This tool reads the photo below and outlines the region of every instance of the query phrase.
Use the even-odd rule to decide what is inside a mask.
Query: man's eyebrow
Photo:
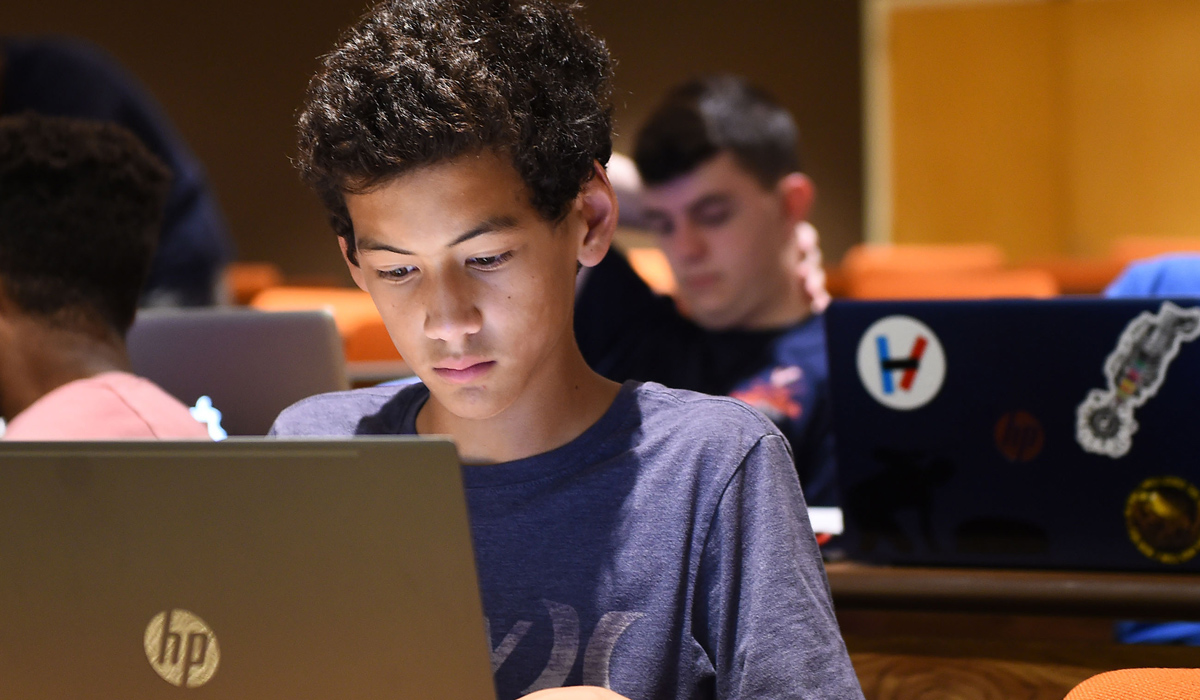
[[[708,206],[719,204],[726,204],[733,196],[725,191],[707,194],[688,205],[687,209],[689,213],[693,214]]]
[[[516,226],[517,222],[515,217],[508,215],[502,215],[488,219],[477,226],[459,236],[447,245],[447,247],[453,247],[484,234],[493,233]]]
[[[502,215],[488,219],[457,237],[446,246],[453,247],[479,236],[504,230],[516,226],[518,222],[514,216]],[[412,251],[392,246],[379,241],[367,236],[358,239],[355,246],[362,251],[384,251],[402,255],[416,255]]]
[[[403,255],[416,255],[410,251],[385,244],[372,238],[359,236],[357,239],[355,247],[360,251],[385,251]]]

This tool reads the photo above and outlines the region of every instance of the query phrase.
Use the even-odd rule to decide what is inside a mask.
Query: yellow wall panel
[[[904,242],[990,241],[1002,245],[1013,262],[1055,254],[1105,254],[1115,238],[1132,235],[1200,236],[1200,0],[1065,0],[1037,2],[994,1],[895,6],[889,16],[889,62],[891,92],[893,241]]]
[[[893,11],[890,27],[890,63],[893,103],[893,240],[900,242],[991,241],[1003,246],[1013,261],[1048,254],[1057,249],[1064,215],[1060,141],[1062,94],[1059,73],[1061,47],[1055,40],[1054,5],[1023,3],[924,7]]]
[[[1069,141],[1071,249],[1085,253],[1104,253],[1114,238],[1132,235],[1169,236],[1200,236],[1200,3],[1196,0],[1103,0],[1073,3],[1069,31]]]

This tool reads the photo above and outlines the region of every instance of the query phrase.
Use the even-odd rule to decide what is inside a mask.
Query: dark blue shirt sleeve
[[[661,374],[646,366],[654,364],[654,357],[670,356],[669,344],[686,333],[681,327],[687,323],[677,310],[672,299],[655,294],[637,274],[622,253],[613,248],[600,264],[590,269],[576,298],[574,328],[577,342],[586,361],[596,372],[614,381],[639,380],[663,381]]]

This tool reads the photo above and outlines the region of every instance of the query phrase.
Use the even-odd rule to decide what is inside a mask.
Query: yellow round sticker
[[[1129,495],[1125,510],[1126,524],[1131,540],[1145,556],[1165,564],[1177,565],[1190,560],[1200,549],[1200,489],[1180,477],[1166,476],[1146,479]]]

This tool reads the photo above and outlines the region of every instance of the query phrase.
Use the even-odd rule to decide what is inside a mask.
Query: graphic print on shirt
[[[760,376],[753,379],[748,383],[733,390],[729,395],[749,405],[762,413],[770,420],[778,425],[790,420],[794,421],[800,418],[804,410],[800,399],[807,391],[803,369],[793,365],[773,368],[766,377]]]
[[[1077,409],[1076,440],[1085,451],[1117,459],[1127,454],[1132,446],[1132,437],[1139,427],[1133,412],[1157,393],[1166,377],[1167,369],[1184,342],[1189,342],[1200,336],[1200,307],[1181,308],[1170,302],[1163,302],[1157,314],[1143,312],[1130,322],[1119,338],[1115,350],[1107,357],[1104,367],[1107,389],[1092,389]]]
[[[538,677],[519,694],[524,695],[540,690],[563,686],[579,658],[581,642],[579,614],[572,606],[547,600],[542,601],[549,614],[553,637],[553,646],[543,669]],[[583,653],[582,684],[609,688],[611,657],[618,641],[630,625],[646,615],[640,612],[614,611],[603,614],[597,623]],[[492,674],[496,674],[535,626],[534,621],[518,620],[491,652]],[[485,624],[491,636],[491,621],[485,618]]]
[[[878,320],[867,329],[859,343],[857,354],[857,368],[864,387],[873,398],[884,406],[897,410],[913,410],[925,405],[934,399],[940,390],[946,375],[946,359],[944,350],[937,336],[927,325],[912,317],[901,315],[893,315]]]

